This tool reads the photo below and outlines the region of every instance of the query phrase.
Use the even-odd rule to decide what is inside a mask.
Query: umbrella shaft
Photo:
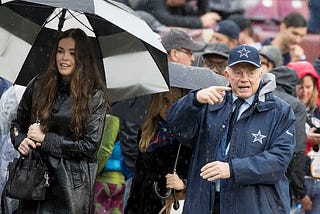
[[[66,12],[66,9],[63,9],[59,18],[58,29],[58,31],[61,31],[64,24]]]

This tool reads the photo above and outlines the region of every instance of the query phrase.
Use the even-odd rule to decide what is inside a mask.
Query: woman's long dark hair
[[[32,109],[33,117],[37,116],[44,128],[44,132],[48,132],[48,121],[57,90],[59,78],[61,78],[57,66],[56,57],[59,41],[65,38],[72,38],[75,42],[75,50],[74,54],[75,58],[75,66],[70,78],[70,94],[72,101],[72,114],[70,128],[75,135],[77,139],[81,138],[84,134],[84,129],[91,112],[90,104],[91,102],[94,88],[101,88],[105,93],[106,99],[107,101],[106,87],[103,81],[97,65],[95,59],[88,36],[80,29],[69,29],[61,34],[55,45],[51,55],[51,57],[47,71],[41,75],[38,89],[33,98]]]

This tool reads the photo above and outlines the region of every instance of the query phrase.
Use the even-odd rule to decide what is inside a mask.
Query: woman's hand
[[[42,131],[41,129],[41,125],[39,123],[35,123],[31,125],[30,124],[29,129],[27,135],[28,138],[36,142],[36,146],[41,146],[42,142],[44,141],[45,135]]]
[[[18,151],[23,155],[27,155],[29,153],[30,147],[31,147],[35,149],[36,147],[36,146],[35,142],[30,139],[26,138],[21,142],[21,143],[18,148]]]
[[[167,183],[166,187],[169,188],[175,189],[177,190],[181,190],[185,189],[185,186],[183,180],[179,178],[179,176],[175,173],[173,174],[168,174],[164,177],[166,177],[166,185]]]
[[[312,143],[312,145],[320,144],[320,135],[319,133],[315,133],[316,128],[314,127],[312,128],[311,128],[307,134],[307,138],[310,143]]]

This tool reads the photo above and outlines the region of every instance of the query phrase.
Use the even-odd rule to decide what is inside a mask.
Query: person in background
[[[29,83],[18,106],[17,117],[13,120],[10,131],[11,139],[15,148],[21,155],[26,155],[30,152],[31,148],[36,149],[49,169],[50,185],[46,193],[46,199],[42,201],[20,201],[18,213],[93,213],[93,187],[97,170],[97,159],[96,155],[99,147],[103,131],[108,104],[106,88],[98,69],[88,36],[80,29],[70,29],[62,32],[53,48],[52,53],[47,71],[36,77]]]
[[[184,213],[213,213],[217,186],[220,191],[220,212],[224,214],[235,213],[289,213],[290,205],[289,184],[285,172],[293,153],[295,145],[295,138],[294,115],[291,107],[286,103],[272,94],[275,84],[273,74],[267,74],[262,77],[261,65],[258,51],[253,47],[246,45],[241,45],[231,50],[228,61],[228,65],[225,71],[225,76],[230,83],[230,87],[216,86],[192,91],[187,95],[177,101],[170,109],[167,116],[169,126],[181,142],[192,144],[193,152],[190,164],[186,197],[184,207]]]
[[[320,122],[319,99],[319,88],[320,84],[319,77],[311,63],[306,61],[302,61],[300,62],[290,62],[287,66],[295,70],[300,78],[300,82],[297,86],[297,92],[296,92],[298,99],[302,101],[306,105],[307,109],[306,136],[306,148],[305,152],[308,158],[311,151],[314,151],[314,146],[320,145],[320,134],[315,130],[320,127]],[[308,214],[313,214],[320,213],[320,185],[319,178],[313,177],[311,170],[311,162],[309,157],[306,166],[306,170],[305,183],[307,187],[308,191],[307,193],[310,198],[312,202],[312,208],[305,213]]]
[[[320,76],[320,56],[313,61],[313,65],[315,68],[319,76]]]
[[[208,12],[208,1],[206,0],[186,1],[188,0],[165,0],[167,1],[159,0],[128,0],[130,6],[135,10],[144,10],[152,14],[158,21],[164,25],[172,27],[197,28],[213,28],[216,24],[221,18],[217,13],[213,12]],[[195,5],[192,4],[195,3]]]
[[[0,99],[2,95],[8,88],[10,88],[12,85],[12,83],[5,79],[1,77],[0,78]]]
[[[209,43],[205,48],[202,55],[202,67],[207,67],[211,69],[214,72],[223,76],[224,75],[224,71],[227,65],[227,61],[229,56],[230,50],[230,49],[226,44],[217,42],[219,43]]]
[[[307,60],[303,49],[300,45],[303,38],[307,33],[307,22],[305,18],[301,14],[297,12],[291,12],[285,16],[280,25],[280,31],[275,38],[269,38],[264,41],[261,45],[270,45],[275,46],[279,48],[282,54],[283,58],[283,64],[285,65],[291,62],[303,60]]]
[[[226,19],[234,21],[239,27],[240,28],[239,39],[239,44],[247,44],[252,46],[256,48],[256,49],[260,49],[261,48],[261,44],[260,42],[256,42],[254,38],[254,31],[252,27],[252,23],[251,20],[243,15],[239,14],[234,14],[230,16]]]
[[[320,1],[316,0],[308,0],[309,11],[310,13],[310,17],[308,21],[308,32],[311,33],[320,33],[320,11]]]
[[[148,108],[147,114],[141,129],[141,134],[139,138],[139,153],[135,165],[130,194],[125,211],[126,214],[132,214],[159,213],[163,208],[165,201],[160,198],[158,194],[165,196],[169,188],[178,191],[184,191],[186,187],[186,182],[189,166],[189,162],[191,155],[191,148],[180,145],[180,142],[176,139],[175,135],[168,126],[166,120],[166,114],[171,105],[179,98],[186,94],[185,89],[172,87],[170,91],[152,95]],[[174,166],[177,158],[176,172],[174,172]]]
[[[164,33],[161,37],[161,41],[165,49],[167,50],[168,54],[168,62],[174,62],[190,66],[195,59],[193,55],[194,50],[195,51],[201,51],[205,46],[205,44],[200,42],[195,41],[189,36],[184,32],[176,29],[173,29],[168,32]]]
[[[101,214],[105,213],[116,214],[123,213],[123,201],[126,187],[125,182],[124,175],[122,174],[121,159],[121,155],[120,142],[118,139],[118,135],[120,122],[119,118],[111,115],[107,115],[106,118],[104,133],[103,134],[100,147],[97,154],[98,160],[98,172],[95,183],[94,187],[95,199],[95,214]]]
[[[239,39],[240,29],[239,27],[234,21],[230,20],[221,20],[214,29],[211,40],[210,42],[213,43],[220,42],[226,44],[231,49],[235,47],[239,44]]]
[[[7,89],[2,95],[0,99],[0,151],[0,170],[1,174],[0,179],[0,192],[2,192],[6,182],[8,174],[7,169],[9,163],[13,161],[13,159],[19,156],[19,152],[14,149],[10,137],[10,132],[11,122],[16,116],[18,105],[25,89],[25,86],[18,85],[14,85]],[[9,213],[15,213],[18,207],[18,200],[14,199],[6,198],[7,202],[9,211]]]
[[[273,94],[287,102],[292,108],[294,112],[296,119],[295,123],[296,135],[296,144],[294,153],[289,165],[286,173],[289,180],[290,188],[291,195],[293,196],[292,205],[294,201],[299,201],[302,205],[304,211],[310,210],[312,206],[312,202],[307,193],[307,189],[304,181],[305,173],[306,160],[305,159],[306,137],[305,127],[306,119],[306,107],[300,100],[295,97],[296,93],[296,86],[299,82],[299,78],[296,72],[292,69],[286,66],[278,66],[269,71],[276,76],[276,82],[277,86]]]
[[[283,65],[282,57],[279,48],[269,45],[264,45],[266,46],[262,46],[262,47],[259,51],[260,58],[261,62],[262,71],[263,73],[267,73],[272,70],[272,69],[277,67]]]

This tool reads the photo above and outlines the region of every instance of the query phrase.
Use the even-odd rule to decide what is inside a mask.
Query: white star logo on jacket
[[[249,58],[248,53],[252,52],[248,50],[247,51],[245,47],[243,47],[242,50],[236,51],[239,53],[240,53],[239,59],[240,58],[243,56],[246,56],[244,57]]]
[[[253,143],[256,142],[260,142],[258,143],[263,144],[262,139],[266,137],[266,135],[262,135],[261,132],[261,130],[260,130],[256,133],[258,134],[251,133],[254,137]]]

